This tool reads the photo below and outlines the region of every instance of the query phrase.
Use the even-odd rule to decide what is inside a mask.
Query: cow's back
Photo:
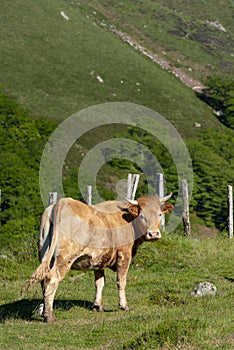
[[[135,238],[132,226],[125,218],[127,207],[126,202],[122,201],[109,201],[98,204],[94,206],[90,206],[77,200],[70,198],[62,198],[55,204],[49,206],[44,212],[42,216],[38,242],[38,251],[40,261],[47,256],[55,231],[57,231],[57,238],[61,246],[63,239],[66,243],[67,240],[78,244],[77,249],[87,247],[99,249],[103,249],[114,248],[128,244],[132,244]]]
[[[126,213],[121,206],[124,207],[123,202],[109,201],[112,203],[106,202],[106,204],[102,203],[96,206],[90,206],[77,200],[67,198],[63,200],[63,205],[61,213],[61,218],[59,222],[59,231],[68,238],[75,241],[81,245],[97,248],[107,248],[121,246],[134,241],[134,234],[131,223],[126,219]],[[110,203],[112,212],[108,212],[107,208]]]
[[[107,201],[99,203],[93,206],[96,210],[107,214],[109,213],[113,214],[114,213],[121,212],[126,209],[127,211],[127,204],[125,201],[121,201],[109,200],[111,201]]]

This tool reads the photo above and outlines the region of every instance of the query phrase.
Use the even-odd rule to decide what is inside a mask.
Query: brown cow
[[[108,201],[95,206],[90,206],[79,201],[69,198],[60,199],[57,203],[47,208],[42,216],[39,240],[39,256],[41,263],[26,283],[25,289],[37,281],[41,282],[44,300],[44,306],[43,315],[46,322],[52,322],[56,320],[53,311],[53,303],[56,291],[60,282],[71,268],[85,271],[94,269],[96,293],[93,309],[97,311],[103,311],[102,292],[104,285],[104,269],[108,267],[117,273],[117,283],[119,294],[119,308],[128,311],[128,307],[125,294],[126,278],[131,260],[140,244],[146,241],[154,241],[161,238],[160,227],[160,217],[162,213],[166,213],[173,209],[173,205],[166,202],[172,194],[168,196],[160,199],[155,196],[140,198],[136,201],[126,202]]]

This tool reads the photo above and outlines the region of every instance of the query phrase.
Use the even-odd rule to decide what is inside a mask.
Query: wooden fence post
[[[156,176],[156,194],[160,197],[158,198],[163,198],[165,196],[164,185],[164,175],[161,173],[157,173]],[[161,219],[161,229],[164,230],[165,230],[165,216],[166,215],[162,214]]]
[[[88,205],[92,205],[92,187],[91,185],[87,185],[86,188],[86,202]]]
[[[127,191],[126,198],[132,200],[134,200],[138,184],[140,176],[139,174],[133,174],[129,173],[128,175],[127,186]]]
[[[233,190],[232,186],[228,185],[228,191],[229,207],[229,226],[228,224],[229,228],[229,238],[233,238]]]
[[[131,199],[131,195],[132,181],[132,174],[130,173],[128,174],[127,185],[127,190],[126,197],[127,199]]]
[[[188,190],[188,186],[187,181],[188,180],[184,179],[182,181],[182,188],[183,206],[183,216],[182,218],[184,229],[185,234],[187,237],[191,235],[191,227],[189,213],[189,207]]]
[[[49,194],[48,205],[55,204],[57,201],[57,192],[49,192]]]
[[[132,188],[131,199],[134,200],[138,184],[140,176],[139,174],[135,174],[133,175]]]

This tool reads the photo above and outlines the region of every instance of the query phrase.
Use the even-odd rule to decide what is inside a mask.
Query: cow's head
[[[141,234],[145,236],[145,241],[153,241],[161,238],[160,227],[161,215],[167,213],[174,208],[173,204],[167,203],[167,201],[172,195],[172,193],[167,196],[162,198],[154,196],[146,197],[142,197],[137,200],[128,200],[129,204],[128,209],[129,213],[134,217],[136,222],[137,228]]]

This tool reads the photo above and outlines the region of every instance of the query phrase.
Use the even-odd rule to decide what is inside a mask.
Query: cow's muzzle
[[[147,241],[151,241],[156,240],[161,238],[161,235],[160,230],[153,231],[149,230],[150,231],[147,231],[146,235],[146,239]]]

